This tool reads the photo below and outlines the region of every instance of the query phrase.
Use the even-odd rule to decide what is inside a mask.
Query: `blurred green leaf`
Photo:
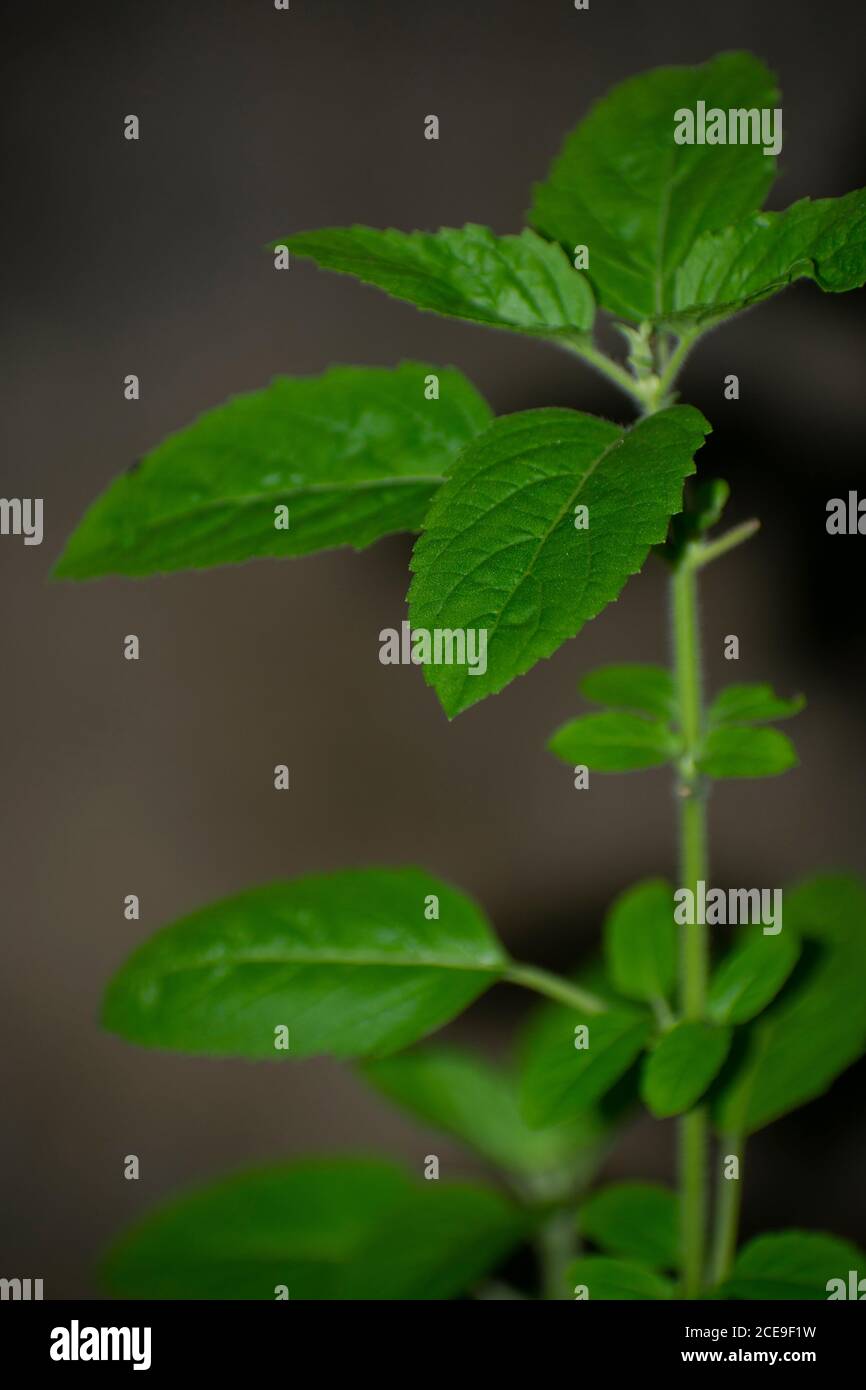
[[[586,766],[591,771],[607,773],[625,772],[662,766],[676,758],[681,748],[680,740],[667,724],[628,713],[611,711],[603,713],[581,716],[560,727],[550,738],[547,746],[559,759],[573,766]]]
[[[647,714],[666,721],[672,718],[675,712],[674,682],[671,673],[662,667],[646,664],[629,663],[602,667],[588,674],[579,682],[579,689],[586,699],[615,709]]]
[[[800,943],[788,927],[776,935],[767,935],[759,928],[756,934],[749,934],[726,956],[713,974],[708,994],[707,1009],[709,1015],[715,1022],[725,1024],[742,1024],[759,1014],[776,995],[789,977],[800,955]]]
[[[606,1187],[592,1195],[580,1205],[579,1223],[582,1234],[613,1255],[633,1258],[654,1268],[674,1269],[678,1261],[678,1200],[675,1193],[659,1185],[640,1182],[623,1182]]]
[[[668,997],[676,979],[677,946],[672,886],[661,879],[651,879],[637,884],[618,897],[610,909],[604,928],[605,951],[612,981],[619,992],[626,997],[647,1002]]]
[[[291,1301],[350,1299],[447,1299],[464,1291],[501,1259],[526,1231],[526,1217],[499,1195],[477,1186],[411,1182],[400,1169],[382,1162],[341,1158],[299,1163],[239,1174],[164,1204],[123,1236],[109,1252],[102,1266],[102,1281],[112,1295],[140,1299],[275,1299],[277,1287],[286,1285]]]
[[[586,1287],[589,1300],[614,1300],[618,1301],[661,1300],[672,1298],[674,1291],[674,1285],[640,1264],[599,1256],[587,1256],[579,1259],[570,1266],[567,1273],[568,1286],[573,1290]]]
[[[759,1236],[744,1246],[737,1255],[732,1273],[722,1290],[725,1296],[735,1299],[784,1300],[827,1300],[827,1283],[833,1279],[843,1279],[847,1285],[849,1269],[864,1270],[864,1254],[848,1241],[820,1233],[791,1231]]]
[[[652,1022],[646,1014],[623,1006],[616,1006],[603,1013],[584,1019],[564,1008],[542,1015],[526,1042],[521,1073],[521,1103],[523,1112],[530,1126],[540,1127],[570,1120],[600,1099],[625,1073],[640,1053],[651,1030]],[[588,1028],[588,1046],[576,1047],[575,1042],[583,1040],[583,1033],[576,1035],[575,1028]]]
[[[795,749],[786,735],[775,729],[733,726],[711,729],[706,736],[699,751],[697,762],[699,769],[707,775],[716,779],[758,777],[778,775],[796,766],[798,761]]]
[[[686,1112],[698,1101],[722,1066],[731,1044],[731,1030],[696,1020],[686,1020],[678,1023],[664,1035],[647,1057],[643,1073],[641,1093],[646,1104],[656,1117],[663,1118]]]
[[[799,695],[787,700],[777,696],[768,684],[734,684],[723,689],[712,702],[707,716],[710,727],[719,726],[770,722],[794,716],[804,708],[806,702],[803,696]]]

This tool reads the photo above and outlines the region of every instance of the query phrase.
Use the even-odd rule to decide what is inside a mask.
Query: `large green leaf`
[[[435,233],[380,230],[359,226],[303,232],[282,239],[299,256],[310,258],[323,268],[350,274],[420,308],[482,324],[552,338],[583,334],[593,325],[594,301],[588,281],[573,267],[562,251],[526,229],[520,235],[498,236],[484,226],[470,224],[461,229],[444,228]]]
[[[696,1020],[685,1020],[678,1023],[664,1035],[648,1056],[642,1079],[641,1093],[648,1107],[656,1117],[663,1118],[682,1113],[692,1107],[701,1097],[722,1066],[731,1044],[731,1029]]]
[[[412,628],[486,632],[486,666],[425,665],[425,674],[450,716],[500,689],[554,651],[619,594],[629,576],[641,568],[651,545],[664,539],[670,515],[681,507],[683,478],[694,471],[693,456],[710,426],[694,408],[679,405],[644,419],[627,431],[594,416],[563,409],[540,409],[502,417],[466,449],[432,506],[412,556],[413,580],[409,597]],[[589,528],[577,529],[575,522],[587,519]]]
[[[778,775],[796,766],[799,761],[793,745],[783,732],[774,729],[732,725],[710,729],[698,752],[697,765],[701,771],[713,778],[745,778]]]
[[[724,318],[778,292],[797,279],[810,278],[824,291],[845,292],[866,284],[866,189],[860,189],[838,198],[813,201],[805,199],[780,212],[757,212],[721,230],[709,232],[698,240],[677,271],[671,317],[684,316],[698,322]]]
[[[605,950],[612,981],[618,991],[626,997],[648,1002],[668,997],[676,979],[677,946],[672,886],[660,878],[637,883],[616,899],[606,919],[604,929]]]
[[[569,1268],[566,1276],[570,1290],[586,1289],[588,1300],[614,1300],[618,1301],[663,1300],[673,1297],[674,1289],[672,1283],[642,1265],[601,1256],[586,1256],[577,1260]]]
[[[775,175],[775,159],[763,155],[761,145],[678,145],[675,141],[675,112],[704,101],[709,108],[776,108],[779,103],[774,80],[762,63],[747,53],[726,53],[701,66],[660,68],[630,79],[613,89],[569,136],[546,181],[535,186],[530,222],[568,250],[581,243],[589,248],[589,277],[602,306],[633,321],[650,319],[673,307],[674,275],[701,233],[725,226],[761,206]]]
[[[863,1271],[865,1255],[848,1241],[821,1233],[790,1231],[759,1236],[744,1246],[738,1254],[730,1277],[722,1289],[724,1296],[737,1299],[774,1300],[827,1300],[829,1280],[842,1279],[847,1284],[850,1270]]]
[[[671,673],[664,668],[647,664],[628,663],[603,667],[589,673],[580,681],[579,689],[586,699],[615,709],[646,714],[665,720],[672,718],[675,712],[674,682]]]
[[[214,904],[157,933],[134,953],[110,984],[105,998],[104,1025],[137,1044],[199,1053],[264,1058],[301,1057],[324,1052],[339,1056],[381,1055],[403,1047],[450,1020],[500,976],[507,962],[481,911],[469,899],[419,869],[345,871],[267,885]],[[288,1050],[275,1049],[276,1028],[289,1029]],[[424,905],[438,899],[439,920],[427,920]]]
[[[843,876],[819,876],[785,895],[785,931],[815,940],[781,996],[749,1027],[742,1055],[721,1080],[715,1100],[715,1119],[721,1131],[748,1134],[820,1094],[866,1047],[866,891],[861,881]]]
[[[651,1031],[652,1021],[645,1013],[623,1006],[615,1006],[600,1014],[584,1019],[566,1009],[557,1009],[541,1015],[526,1042],[520,1079],[522,1109],[528,1123],[534,1127],[556,1124],[569,1120],[595,1103],[624,1075],[641,1051]],[[574,1031],[582,1025],[588,1029],[587,1047],[577,1047],[585,1038]]]
[[[713,701],[707,715],[710,727],[770,722],[794,716],[805,707],[805,698],[800,695],[787,699],[777,696],[769,684],[733,684],[720,691]]]
[[[609,711],[600,714],[581,716],[565,724],[551,736],[547,747],[561,760],[573,765],[585,765],[589,770],[607,773],[634,771],[661,766],[673,760],[681,749],[680,741],[667,724],[625,712]]]
[[[741,1024],[755,1017],[774,998],[790,975],[800,955],[800,942],[788,926],[776,935],[765,935],[759,928],[757,934],[750,933],[724,958],[712,977],[707,1002],[708,1015],[716,1022],[726,1024]]]
[[[114,482],[86,513],[54,569],[57,577],[80,579],[109,574],[137,575],[245,561],[252,558],[295,556],[346,544],[360,549],[389,533],[418,530],[430,501],[461,448],[489,424],[490,408],[458,370],[408,362],[393,369],[336,367],[319,377],[275,379],[267,389],[232,398],[163,442]],[[425,398],[425,379],[431,374],[439,377],[439,399]]]
[[[531,1129],[521,1115],[515,1083],[509,1074],[479,1058],[453,1048],[427,1047],[366,1064],[364,1074],[380,1091],[430,1125],[460,1139],[502,1168],[522,1175],[560,1169],[578,1152],[598,1140],[602,1127],[598,1117],[589,1112],[577,1122],[548,1129]]]
[[[658,1185],[640,1182],[624,1182],[609,1186],[592,1195],[580,1206],[579,1221],[581,1233],[603,1249],[617,1256],[634,1258],[655,1268],[670,1269],[676,1267],[678,1259],[678,1203],[676,1195],[668,1189]]]
[[[402,1171],[386,1163],[341,1158],[306,1162],[239,1174],[161,1206],[120,1239],[104,1261],[102,1276],[108,1291],[121,1297],[169,1299],[275,1299],[277,1288],[286,1286],[290,1300],[450,1298],[468,1288],[518,1240],[526,1221],[503,1198],[480,1187],[411,1182]]]

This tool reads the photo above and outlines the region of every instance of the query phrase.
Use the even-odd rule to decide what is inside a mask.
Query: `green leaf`
[[[672,886],[660,878],[638,883],[617,898],[606,919],[604,930],[605,951],[612,980],[617,990],[626,997],[647,1002],[668,997],[676,978],[677,946]]]
[[[571,336],[589,331],[594,317],[594,300],[588,281],[577,271],[559,247],[553,246],[528,229],[519,235],[497,236],[487,227],[470,224],[461,229],[444,228],[435,233],[380,230],[359,226],[303,232],[284,238],[282,244],[326,269],[352,275],[422,309],[491,326],[551,338]]]
[[[108,987],[103,1016],[106,1027],[135,1043],[196,1053],[264,1058],[302,1057],[325,1052],[337,1056],[381,1055],[401,1048],[449,1021],[500,976],[507,962],[482,913],[469,899],[419,869],[407,868],[349,871],[271,884],[209,906],[156,934],[134,953]],[[424,903],[432,895],[439,899],[439,920],[426,920]],[[289,1029],[288,1050],[275,1049],[276,1028]]]
[[[722,319],[774,294],[801,278],[811,279],[825,292],[846,292],[866,284],[866,188],[836,198],[813,201],[805,199],[780,212],[757,212],[720,230],[707,233],[698,240],[677,271],[672,306],[675,314],[698,322]]]
[[[731,1044],[731,1030],[700,1021],[688,1020],[679,1023],[666,1033],[648,1057],[643,1073],[641,1094],[648,1107],[656,1117],[663,1118],[682,1113],[692,1107],[704,1093],[724,1062]]]
[[[674,1294],[674,1285],[641,1265],[602,1256],[587,1256],[577,1260],[569,1268],[566,1276],[570,1289],[586,1288],[588,1300],[614,1300],[629,1301],[670,1299]]]
[[[863,1270],[864,1254],[846,1240],[821,1233],[790,1231],[759,1236],[744,1246],[737,1255],[731,1276],[721,1291],[729,1298],[755,1300],[827,1300],[829,1280],[842,1279],[847,1287],[849,1270]]]
[[[361,549],[389,533],[418,530],[429,504],[460,449],[489,424],[490,408],[458,370],[408,362],[393,369],[336,367],[319,377],[275,379],[267,389],[236,397],[199,417],[193,424],[163,442],[112,483],[86,514],[54,569],[55,577],[82,579],[107,574],[138,575],[240,562],[253,558],[295,556],[346,544]],[[432,373],[439,377],[439,400],[425,399],[425,378]],[[276,521],[286,519],[277,507],[288,507],[288,529],[277,529]]]
[[[659,767],[673,760],[680,750],[680,740],[666,724],[623,712],[608,712],[602,714],[582,716],[563,725],[549,739],[548,748],[563,761],[574,766],[585,765],[589,770],[605,773],[618,773]]]
[[[779,103],[774,80],[764,65],[747,53],[725,53],[698,67],[662,67],[628,80],[613,89],[568,138],[545,183],[536,186],[529,220],[536,228],[560,243],[571,253],[576,244],[589,247],[589,277],[602,306],[635,322],[650,319],[673,307],[675,274],[698,237],[706,231],[721,228],[761,206],[775,175],[775,159],[763,155],[761,145],[677,145],[674,139],[676,113],[685,107],[695,111],[699,99],[709,108],[776,108]]]
[[[653,665],[632,663],[606,666],[589,673],[580,681],[579,688],[586,699],[615,709],[648,714],[667,721],[675,714],[674,682],[671,673],[662,667]]]
[[[680,405],[643,419],[628,431],[589,415],[562,409],[540,409],[502,417],[467,448],[431,507],[412,557],[413,580],[409,596],[412,628],[486,632],[486,665],[425,665],[425,673],[450,717],[497,690],[553,652],[619,594],[629,576],[640,569],[652,544],[664,538],[670,516],[681,504],[683,478],[694,470],[693,455],[710,427],[698,411]],[[575,522],[586,518],[574,508],[587,507],[588,529],[576,529]]]
[[[622,1006],[611,1008],[586,1020],[565,1009],[558,1009],[540,1017],[534,1032],[527,1041],[521,1076],[521,1105],[527,1122],[534,1127],[561,1123],[590,1107],[624,1075],[641,1051],[651,1030],[651,1019],[643,1013]],[[585,1036],[575,1030],[584,1026],[588,1031],[587,1046],[579,1047],[575,1044]]]
[[[623,1182],[605,1188],[589,1197],[580,1207],[579,1220],[581,1233],[603,1249],[615,1255],[640,1260],[654,1268],[671,1269],[676,1267],[678,1259],[678,1202],[675,1193],[659,1185],[639,1182]]]
[[[712,778],[756,777],[778,775],[796,766],[798,762],[796,751],[787,736],[775,729],[732,726],[711,729],[703,741],[697,760],[699,769]]]
[[[463,1141],[493,1163],[508,1171],[524,1174],[561,1168],[579,1151],[597,1140],[601,1131],[600,1121],[590,1113],[574,1124],[543,1130],[529,1128],[520,1112],[515,1084],[509,1074],[470,1054],[456,1049],[430,1047],[366,1064],[363,1074],[388,1098],[406,1108],[424,1122]]]
[[[715,1096],[715,1120],[721,1131],[747,1135],[826,1091],[834,1079],[866,1049],[866,991],[862,988],[866,972],[866,891],[859,879],[824,874],[785,894],[785,931],[815,940],[810,959],[805,958],[782,994],[747,1030],[745,1050]]]
[[[724,1024],[741,1024],[755,1017],[777,994],[792,972],[800,955],[800,943],[789,927],[777,935],[765,935],[758,928],[758,935],[749,935],[725,957],[713,975],[707,1001],[707,1010],[713,1021]]]
[[[733,684],[723,689],[713,701],[708,712],[708,722],[711,727],[742,724],[770,722],[794,716],[804,708],[806,702],[801,694],[787,700],[777,696],[769,684]]]
[[[274,1299],[277,1287],[287,1285],[290,1300],[449,1298],[465,1290],[520,1238],[523,1219],[503,1198],[480,1187],[412,1183],[401,1170],[386,1163],[341,1158],[300,1163],[239,1174],[161,1206],[119,1240],[105,1260],[101,1275],[109,1292],[120,1297],[170,1299]]]

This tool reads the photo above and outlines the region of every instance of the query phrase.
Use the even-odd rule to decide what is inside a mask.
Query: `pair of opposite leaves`
[[[448,715],[455,715],[550,655],[620,593],[681,507],[682,486],[709,426],[691,406],[673,406],[627,430],[570,409],[541,409],[492,420],[488,406],[456,369],[405,363],[395,369],[335,368],[318,378],[278,379],[266,390],[235,398],[163,443],[110,487],[83,519],[54,571],[59,576],[135,575],[312,552],[343,544],[360,549],[390,532],[423,530],[413,555],[409,613],[414,628],[485,629],[489,662],[483,675],[453,665],[424,668]],[[866,281],[866,191],[769,213],[759,211],[773,178],[775,161],[755,146],[676,146],[672,111],[704,99],[708,106],[761,109],[779,101],[772,76],[749,54],[725,54],[700,67],[658,69],[616,87],[572,133],[546,181],[536,187],[530,219],[538,230],[501,238],[477,225],[430,234],[351,228],[297,234],[284,243],[328,268],[349,273],[421,308],[576,346],[588,343],[597,304],[630,323],[665,324],[690,335],[806,275],[828,290],[848,290]],[[592,248],[586,277],[573,269],[565,254],[580,242]],[[590,530],[574,529],[576,506],[589,508]],[[288,507],[288,529],[274,527],[275,509]]]

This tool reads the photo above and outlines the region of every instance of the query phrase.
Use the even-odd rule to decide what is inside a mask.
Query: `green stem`
[[[695,762],[702,726],[701,684],[696,585],[693,551],[687,549],[674,572],[672,582],[672,604],[675,688],[684,749],[679,764],[679,861],[680,885],[696,893],[697,882],[707,878],[706,793]],[[707,1119],[704,1107],[698,1107],[681,1118],[679,1143],[682,1270],[683,1293],[686,1298],[696,1298],[701,1292],[705,1255],[707,1203],[706,1183]],[[685,1019],[700,1019],[704,1013],[708,968],[708,944],[706,926],[697,924],[682,927],[680,958],[680,1008]]]
[[[605,1001],[571,982],[537,967],[513,962],[506,971],[505,980],[531,989],[582,1013],[596,1014],[606,1012],[607,1006]]]
[[[577,1236],[574,1208],[568,1207],[551,1214],[539,1228],[536,1240],[536,1249],[541,1268],[542,1288],[542,1299],[562,1301],[568,1297],[566,1273],[576,1254]]]
[[[729,1275],[736,1249],[743,1177],[742,1171],[744,1144],[742,1136],[735,1134],[725,1134],[720,1140],[719,1157],[723,1159],[734,1155],[738,1160],[738,1177],[727,1179],[721,1171],[717,1176],[715,1238],[712,1265],[712,1281],[714,1286],[721,1284]]]
[[[643,407],[643,400],[637,380],[623,367],[596,347],[589,337],[575,336],[576,337],[553,340],[557,346],[563,346],[581,358],[610,380],[639,406]]]
[[[696,549],[692,562],[692,568],[697,569],[702,568],[752,537],[760,528],[760,520],[752,519],[733,528],[718,538],[710,542],[703,543]]]

